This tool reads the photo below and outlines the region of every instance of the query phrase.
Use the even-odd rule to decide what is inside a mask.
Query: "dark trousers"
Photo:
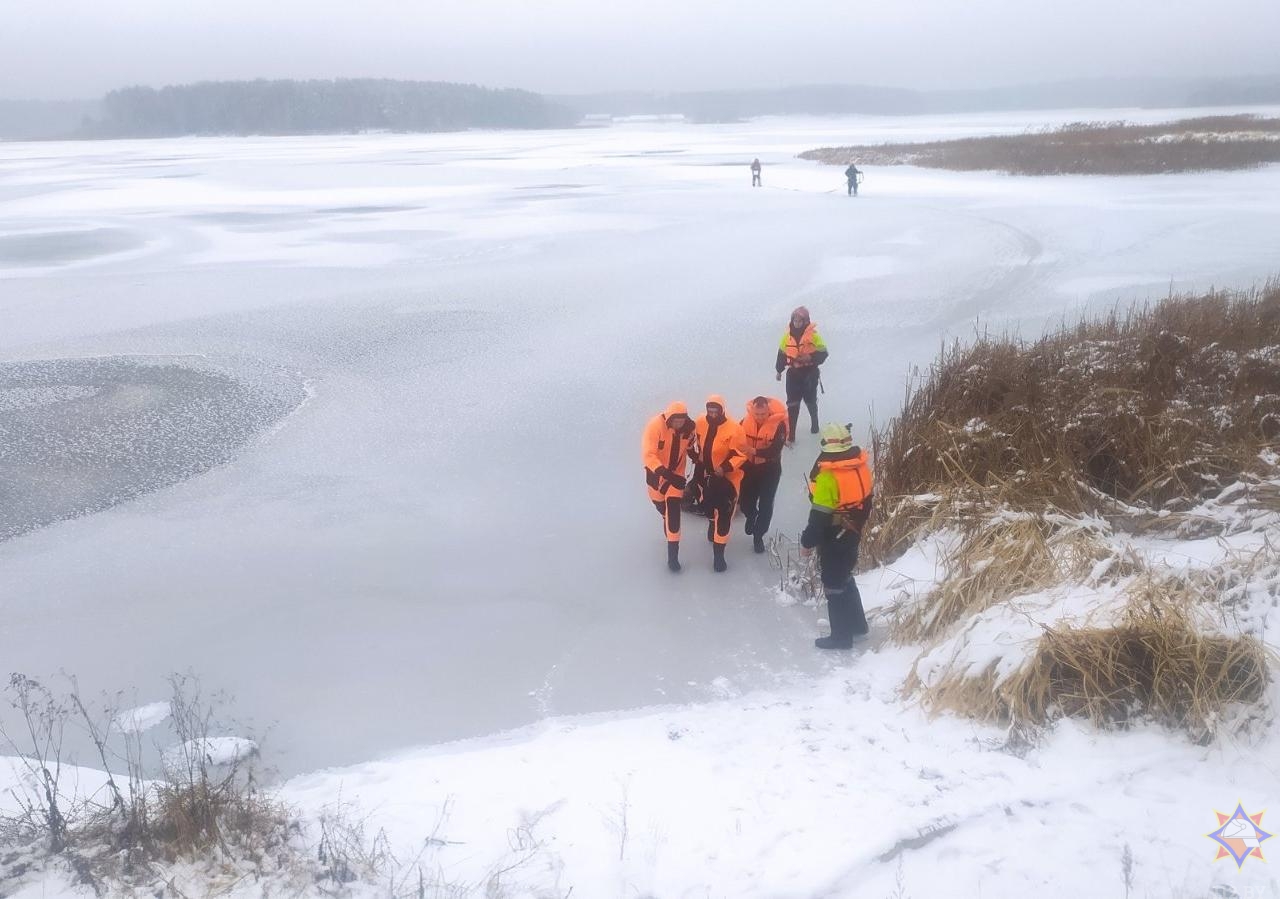
[[[857,195],[858,190],[857,187],[857,182],[853,179],[848,179],[848,195]]]
[[[730,481],[723,477],[709,477],[703,490],[703,508],[710,520],[708,524],[708,540],[718,544],[727,544],[738,497],[738,492]]]
[[[753,172],[752,178],[753,180],[752,182],[753,186],[761,186],[761,176],[759,172]]]
[[[817,421],[817,397],[820,374],[819,369],[816,365],[797,368],[787,368],[785,381],[788,416],[790,429],[788,433],[791,440],[795,439],[800,406],[802,400],[809,411],[811,426],[816,427]]]
[[[750,532],[756,535],[763,536],[769,529],[773,512],[775,497],[782,473],[781,463],[771,462],[758,464],[751,463],[744,466],[744,476],[741,488],[741,507],[747,519]]]
[[[869,631],[859,591],[852,574],[857,562],[860,536],[857,532],[847,531],[824,541],[818,548],[819,568],[828,604],[828,619],[830,623],[832,639],[850,644],[854,636],[864,635]]]

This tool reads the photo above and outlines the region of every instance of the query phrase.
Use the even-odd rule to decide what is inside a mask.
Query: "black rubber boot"
[[[717,543],[713,545],[713,569],[717,572],[723,572],[727,570],[727,563],[725,559],[725,545]]]
[[[827,586],[826,591],[828,610],[828,617],[831,630],[830,636],[815,639],[815,647],[821,649],[851,649],[853,641],[851,631],[852,623],[848,597],[844,588],[835,588]]]
[[[848,613],[849,632],[852,639],[865,636],[869,633],[869,629],[858,588],[855,581],[850,577],[845,591],[848,598]]]
[[[667,547],[667,553],[668,557],[667,564],[670,571],[677,572],[681,572],[681,565],[679,561],[679,541],[668,542]]]
[[[755,553],[760,554],[764,553],[766,549],[764,541],[764,534],[753,534],[753,548]]]

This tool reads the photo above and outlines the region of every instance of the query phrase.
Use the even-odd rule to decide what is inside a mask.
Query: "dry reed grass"
[[[978,507],[1036,511],[1051,507],[1072,514],[1122,518],[1185,510],[1257,469],[1260,450],[1280,445],[1280,282],[1253,292],[1181,297],[1065,327],[1029,345],[1009,337],[983,337],[970,346],[946,346],[922,383],[907,394],[901,414],[872,437],[877,467],[878,523],[864,539],[863,550],[873,561],[891,561],[909,545],[939,494],[965,492]]]
[[[1230,571],[1159,579],[1112,539],[1117,531],[1209,533],[1226,525],[1205,508],[1228,501],[1255,524],[1280,507],[1275,450],[1280,432],[1280,283],[1251,293],[1182,297],[1064,328],[1033,343],[984,336],[971,346],[947,346],[923,382],[908,394],[902,413],[874,437],[879,519],[863,541],[864,558],[879,564],[892,561],[924,534],[952,533],[941,580],[928,595],[892,609],[890,633],[895,642],[940,645],[965,623],[1000,603],[1065,584],[1133,578],[1115,621],[1085,627],[1048,621],[1026,657],[1010,674],[1008,658],[974,674],[961,649],[948,668],[930,674],[927,686],[913,673],[905,685],[930,707],[1031,728],[1063,715],[1086,717],[1099,726],[1116,726],[1141,716],[1183,729],[1197,739],[1212,739],[1227,704],[1259,701],[1269,680],[1267,648],[1256,639],[1216,633],[1205,615],[1208,608],[1227,614],[1241,588]],[[1271,565],[1274,548],[1252,563]]]
[[[1067,580],[1081,581],[1098,571],[1114,578],[1133,572],[1135,563],[1118,555],[1087,522],[1073,521],[1057,515],[1024,514],[986,519],[980,526],[969,527],[947,559],[948,569],[941,582],[924,600],[901,608],[889,625],[892,640],[904,644],[940,639],[955,623],[972,617],[1009,598],[1043,590]]]
[[[1122,122],[1078,122],[1054,129],[1043,129],[1016,135],[978,137],[947,141],[820,148],[799,154],[801,158],[842,166],[856,161],[860,166],[889,165],[914,165],[960,171],[992,170],[1024,175],[1089,174],[1113,175],[1244,169],[1280,161],[1280,120],[1240,115],[1199,118],[1158,125],[1133,125]]]
[[[953,710],[975,718],[1025,727],[1037,726],[1062,716],[1082,717],[1101,728],[1123,727],[1136,719],[1148,719],[1183,730],[1199,742],[1209,742],[1219,733],[1224,709],[1236,703],[1253,703],[1261,700],[1270,681],[1268,664],[1274,655],[1256,638],[1225,636],[1208,632],[1196,613],[1197,598],[1189,583],[1148,579],[1141,580],[1118,622],[1108,627],[1047,626],[1029,659],[1002,682],[990,668],[977,677],[948,676],[924,689],[922,698],[931,711]]]

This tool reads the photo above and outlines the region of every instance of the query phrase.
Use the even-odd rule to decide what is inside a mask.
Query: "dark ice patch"
[[[366,214],[412,211],[419,207],[390,205],[384,206],[369,205],[371,206],[352,206],[327,208],[319,209],[318,212],[328,214],[361,215]]]
[[[143,240],[133,231],[115,228],[99,228],[95,229],[20,234],[0,236],[0,265],[23,266],[40,266],[69,263],[134,249],[143,245]]]
[[[305,393],[299,380],[269,370],[247,377],[173,361],[123,357],[34,361],[0,364],[0,542],[58,521],[91,514],[196,476],[232,459],[246,442],[300,405]]]

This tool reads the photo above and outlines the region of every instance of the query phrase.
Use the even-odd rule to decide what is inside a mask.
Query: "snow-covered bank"
[[[284,785],[281,797],[304,814],[313,846],[320,818],[336,814],[361,823],[368,840],[383,830],[390,850],[411,871],[419,866],[444,895],[638,897],[731,897],[1132,896],[1139,897],[1280,896],[1280,882],[1267,864],[1214,862],[1215,811],[1231,812],[1239,801],[1252,814],[1280,802],[1277,729],[1257,722],[1249,731],[1206,747],[1153,725],[1103,734],[1072,720],[1061,721],[1033,745],[1009,743],[1003,730],[946,716],[930,719],[900,691],[919,649],[882,646],[883,622],[877,615],[867,646],[831,661],[826,672],[802,683],[694,706],[664,707],[637,714],[548,719],[535,726],[489,738],[410,751],[376,762],[295,777]],[[922,544],[891,566],[860,577],[869,609],[883,610],[905,591],[925,590],[937,577],[938,544]],[[1146,541],[1143,555],[1203,566],[1222,563],[1229,549],[1200,542]],[[277,882],[251,883],[247,878],[225,895],[243,898],[270,895]],[[58,891],[48,879],[16,893],[26,899]],[[1075,593],[1078,608],[1097,601],[1096,589]],[[397,877],[411,896],[418,880],[401,870]],[[1126,893],[1123,858],[1131,855],[1131,889]],[[1263,595],[1280,587],[1273,582],[1256,585]]]

